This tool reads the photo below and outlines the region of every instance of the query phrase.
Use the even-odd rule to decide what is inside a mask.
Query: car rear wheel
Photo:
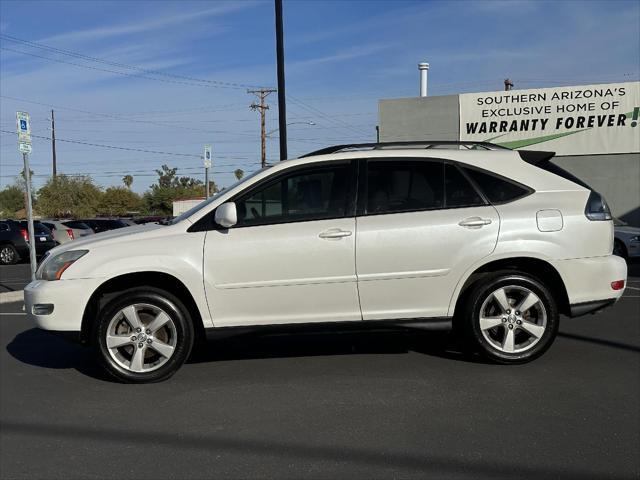
[[[123,292],[107,304],[99,314],[97,333],[97,339],[100,361],[107,371],[119,380],[128,383],[148,383],[166,380],[176,372],[189,356],[194,340],[194,332],[189,313],[179,299],[164,291],[153,288],[139,288]]]
[[[8,244],[0,246],[0,264],[7,265],[14,264],[19,260],[19,256],[14,246]]]
[[[469,296],[465,311],[466,331],[469,338],[481,354],[491,360],[501,363],[524,363],[540,356],[550,347],[556,336],[559,324],[559,315],[555,299],[541,282],[530,276],[514,272],[508,273],[504,272],[495,275],[475,286]]]

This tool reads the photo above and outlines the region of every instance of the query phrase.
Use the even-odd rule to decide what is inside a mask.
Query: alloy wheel
[[[529,288],[517,285],[510,285],[501,287],[492,292],[484,301],[480,310],[479,324],[481,333],[486,341],[494,348],[501,352],[509,354],[521,353],[530,349],[540,341],[547,328],[547,312],[541,299]]]
[[[12,248],[8,246],[5,246],[0,249],[0,263],[6,264],[10,264],[14,261],[15,257],[15,252]]]
[[[107,328],[106,339],[106,346],[110,356],[119,366],[131,372],[138,373],[145,373],[153,371],[163,366],[173,357],[177,344],[177,333],[176,326],[172,318],[162,309],[154,305],[143,303],[136,303],[120,309],[112,318]]]

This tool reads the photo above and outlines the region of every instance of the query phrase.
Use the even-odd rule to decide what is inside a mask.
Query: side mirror
[[[237,222],[237,213],[236,204],[233,202],[227,202],[217,207],[215,214],[215,222],[222,227],[227,228],[234,226]]]

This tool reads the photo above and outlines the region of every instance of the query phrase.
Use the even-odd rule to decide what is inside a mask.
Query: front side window
[[[246,196],[236,201],[238,217],[238,226],[246,226],[314,220],[345,217],[347,209],[347,196],[349,177],[349,168],[347,164],[324,167],[318,167],[301,170],[292,173],[253,191]]]
[[[444,162],[436,160],[404,160],[398,159],[387,161],[369,161],[367,175],[367,196],[366,213],[371,214],[378,214],[443,208],[444,204]]]

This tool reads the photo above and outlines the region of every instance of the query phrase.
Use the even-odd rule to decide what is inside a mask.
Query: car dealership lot
[[[209,352],[194,359],[166,383],[147,385],[123,385],[112,382],[96,367],[88,350],[26,325],[20,304],[0,305],[0,475],[4,478],[200,478],[207,477],[338,478],[423,477],[427,474],[460,478],[494,477],[571,476],[586,478],[637,478],[639,473],[640,329],[640,277],[632,276],[624,298],[601,314],[562,321],[560,337],[548,353],[532,363],[518,366],[492,365],[461,356],[443,333],[349,331],[340,333],[322,331],[283,335],[247,335],[209,343]]]

